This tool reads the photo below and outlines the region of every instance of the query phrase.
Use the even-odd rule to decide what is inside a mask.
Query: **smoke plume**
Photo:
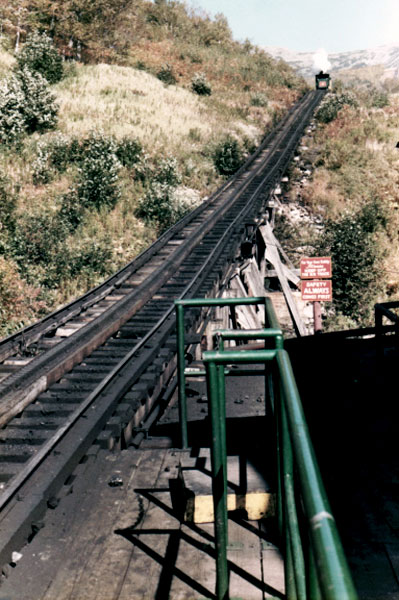
[[[322,71],[326,73],[330,70],[331,64],[328,59],[328,55],[325,49],[321,48],[316,51],[313,58],[313,68],[316,73]]]

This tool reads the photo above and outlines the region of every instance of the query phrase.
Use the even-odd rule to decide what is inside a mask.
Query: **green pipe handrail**
[[[225,298],[207,298],[175,300],[176,320],[177,352],[178,388],[178,396],[179,416],[181,440],[181,448],[188,448],[187,405],[186,390],[186,375],[193,377],[205,375],[205,371],[194,371],[186,368],[185,363],[184,315],[185,308],[224,307],[228,306],[233,307],[241,305],[263,305],[265,310],[265,317],[269,329],[275,331],[267,335],[277,338],[276,344],[282,343],[283,338],[281,329],[278,322],[271,299],[264,296],[259,297]],[[239,375],[240,373],[229,372],[230,375]],[[233,330],[238,332],[241,330]]]
[[[281,431],[283,438],[283,465],[284,479],[290,480],[288,487],[284,484],[285,498],[285,519],[287,536],[286,559],[286,574],[291,576],[286,579],[288,597],[306,600],[307,596],[303,549],[294,509],[295,504],[293,496],[293,462],[298,477],[311,546],[314,554],[314,566],[308,571],[318,579],[309,583],[310,590],[320,587],[322,598],[329,600],[355,600],[357,596],[319,472],[306,424],[300,399],[287,352],[281,349],[274,350],[220,351],[205,352],[204,360],[207,373],[208,391],[212,429],[212,462],[217,568],[217,578],[216,591],[218,600],[228,599],[227,532],[227,458],[224,452],[226,446],[225,431],[220,426],[222,411],[225,404],[224,390],[219,381],[224,372],[224,366],[234,364],[272,364],[280,383]]]

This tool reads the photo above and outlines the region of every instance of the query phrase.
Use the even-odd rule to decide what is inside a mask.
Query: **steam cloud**
[[[328,55],[325,49],[322,48],[317,50],[313,58],[313,68],[316,73],[322,71],[326,73],[330,70],[331,64],[328,59]]]

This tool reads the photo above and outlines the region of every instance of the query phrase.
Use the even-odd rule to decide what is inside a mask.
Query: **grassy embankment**
[[[257,144],[271,125],[301,93],[304,84],[285,66],[279,65],[262,52],[252,47],[232,42],[226,46],[183,47],[170,43],[142,39],[122,62],[131,66],[76,63],[67,67],[64,79],[51,87],[59,105],[58,125],[55,131],[27,136],[17,146],[3,147],[0,153],[0,169],[7,179],[2,184],[3,195],[12,206],[13,227],[0,245],[0,335],[5,335],[85,291],[130,260],[157,236],[157,227],[138,216],[137,206],[150,184],[151,174],[156,173],[165,158],[172,160],[177,173],[180,193],[198,201],[211,193],[223,180],[213,161],[215,148],[229,136],[237,142],[243,156]],[[71,161],[63,170],[45,166],[35,180],[41,150],[63,135],[63,143],[76,142],[81,145],[94,131],[99,132],[106,138],[137,140],[142,147],[140,165],[119,168],[116,186],[120,193],[114,205],[85,211],[80,223],[67,233],[57,220],[65,198],[78,184],[81,164]],[[204,72],[213,92],[208,96],[200,96],[192,92],[190,84],[193,74],[199,71]],[[155,76],[159,66],[172,63],[177,85],[166,85]],[[0,78],[5,78],[12,68],[14,59],[10,52],[2,50],[0,54]],[[4,223],[0,237],[5,234]]]

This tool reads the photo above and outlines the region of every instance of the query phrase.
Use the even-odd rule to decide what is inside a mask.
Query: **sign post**
[[[314,333],[322,332],[322,325],[321,306],[320,302],[327,301],[332,301],[332,283],[331,279],[332,275],[331,257],[316,257],[312,258],[305,258],[301,259],[300,267],[301,281],[301,290],[302,300],[313,302]]]

